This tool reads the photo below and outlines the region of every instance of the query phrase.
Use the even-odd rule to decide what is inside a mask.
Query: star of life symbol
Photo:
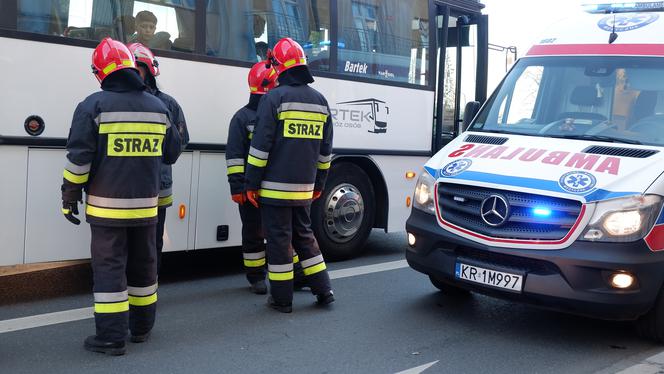
[[[594,188],[596,184],[596,180],[595,176],[587,172],[581,171],[574,171],[563,174],[559,180],[559,185],[565,190],[569,192],[578,194],[587,192]]]
[[[616,32],[623,32],[638,29],[648,25],[658,20],[659,15],[654,13],[639,13],[637,14],[617,14],[604,17],[598,22],[598,26],[605,31],[611,32],[615,29]]]
[[[455,176],[461,173],[469,168],[472,164],[472,160],[468,159],[462,159],[451,162],[441,169],[441,175],[448,177]]]

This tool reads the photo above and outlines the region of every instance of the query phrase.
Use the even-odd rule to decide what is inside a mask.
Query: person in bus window
[[[85,339],[84,346],[86,350],[113,355],[125,354],[125,340],[129,330],[132,342],[143,342],[147,340],[155,322],[157,295],[157,268],[155,238],[159,191],[159,176],[162,162],[173,164],[181,154],[179,133],[171,127],[171,113],[163,102],[145,91],[145,85],[137,71],[133,54],[120,42],[107,37],[93,51],[92,62],[93,71],[103,91],[94,93],[78,104],[74,113],[67,143],[67,162],[63,171],[62,198],[62,212],[67,220],[78,225],[78,202],[82,200],[82,191],[86,190],[86,219],[91,228],[91,262],[93,273],[94,311],[96,334]]]
[[[269,52],[270,60],[278,74],[279,86],[266,94],[260,101],[257,111],[257,122],[249,151],[245,181],[247,200],[256,207],[260,206],[262,222],[267,242],[267,260],[271,294],[267,305],[280,312],[287,313],[292,312],[294,272],[291,243],[298,254],[307,282],[319,305],[326,305],[333,302],[334,298],[326,265],[311,227],[310,211],[312,202],[321,196],[331,163],[333,126],[327,101],[319,92],[308,85],[314,81],[306,64],[306,56],[301,46],[291,38],[283,38],[275,45],[274,52]]]
[[[159,65],[154,55],[150,49],[139,43],[133,43],[128,45],[129,50],[135,57],[137,66],[140,74],[143,79],[148,91],[161,100],[171,112],[173,123],[180,135],[181,139],[181,146],[183,151],[189,141],[189,135],[183,111],[181,107],[174,98],[161,91],[158,87],[156,82],[156,78],[160,73]],[[163,239],[166,215],[166,209],[173,205],[172,185],[173,185],[171,165],[166,164],[162,164],[160,178],[160,190],[158,204],[158,219],[156,237],[157,259],[157,273],[160,271],[163,246]]]
[[[135,17],[135,27],[136,33],[129,40],[130,43],[140,43],[147,46],[151,46],[151,42],[155,35],[156,28],[158,21],[156,16],[150,11],[145,10],[137,13]]]

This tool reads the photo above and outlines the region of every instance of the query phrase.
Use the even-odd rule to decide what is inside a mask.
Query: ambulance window
[[[348,0],[338,2],[339,47],[337,71],[343,74],[423,85],[428,84],[428,63],[429,43],[428,0],[378,0],[370,1]]]
[[[250,62],[265,60],[268,48],[272,48],[278,40],[284,37],[291,37],[302,45],[308,58],[309,67],[316,70],[329,70],[330,35],[330,13],[329,0],[207,0],[206,50],[208,55]]]

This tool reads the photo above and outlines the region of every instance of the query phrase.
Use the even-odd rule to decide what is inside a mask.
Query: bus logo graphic
[[[388,119],[390,112],[386,102],[373,98],[360,100],[341,102],[337,103],[337,108],[331,109],[332,116],[335,121],[337,127],[356,128],[367,128],[368,132],[376,134],[382,134],[387,132]]]

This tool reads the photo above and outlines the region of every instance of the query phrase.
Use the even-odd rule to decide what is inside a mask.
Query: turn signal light
[[[184,204],[180,204],[179,209],[179,217],[181,220],[185,218],[186,214],[186,206]]]
[[[407,171],[405,177],[406,175],[406,179],[411,179],[415,178],[416,174],[416,173],[412,171]]]
[[[609,278],[612,287],[620,289],[624,289],[629,288],[634,284],[635,280],[634,276],[628,273],[618,272],[620,273],[613,273]]]
[[[411,197],[409,196],[407,197],[406,198],[406,206],[409,207],[411,206]]]

